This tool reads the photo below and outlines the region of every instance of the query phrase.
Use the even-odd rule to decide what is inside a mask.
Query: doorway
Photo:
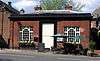
[[[42,24],[42,43],[46,44],[45,45],[45,48],[52,48],[50,47],[54,46],[54,38],[50,36],[53,36],[54,34],[54,24]]]

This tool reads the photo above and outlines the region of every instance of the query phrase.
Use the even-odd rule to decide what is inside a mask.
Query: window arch
[[[33,36],[33,32],[32,27],[28,26],[21,26],[20,29],[20,39],[19,37],[20,41],[20,42],[24,42],[24,43],[33,41],[33,37],[31,36]]]

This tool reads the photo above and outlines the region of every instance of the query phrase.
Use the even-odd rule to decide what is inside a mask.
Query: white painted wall
[[[54,38],[50,36],[53,36],[54,34],[54,24],[42,24],[42,43],[45,43],[45,48],[51,48],[51,46],[54,46]]]

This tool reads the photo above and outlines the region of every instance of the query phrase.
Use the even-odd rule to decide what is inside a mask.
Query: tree
[[[81,12],[83,7],[85,7],[85,5],[80,4],[82,3],[76,3],[78,4],[73,3],[73,9],[74,11],[78,11]]]
[[[42,9],[45,10],[61,10],[65,9],[66,4],[71,4],[73,6],[73,10],[77,11],[81,11],[81,9],[86,5],[82,5],[79,3],[75,4],[72,0],[42,0],[41,5]]]
[[[90,31],[91,37],[90,36],[91,40],[96,41],[98,38],[97,39],[98,35],[98,29],[96,28],[91,28],[91,33]]]
[[[63,2],[62,0],[42,0],[41,6],[43,10],[61,10],[63,5],[62,6]]]

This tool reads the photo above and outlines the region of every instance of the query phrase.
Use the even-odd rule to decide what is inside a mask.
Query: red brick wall
[[[11,28],[13,28],[12,32],[14,32],[12,35],[13,38],[11,39],[15,42],[13,42],[13,47],[17,48],[19,45],[19,26],[24,26],[24,25],[28,26],[32,26],[33,28],[33,37],[34,37],[38,36],[38,40],[39,38],[39,21],[15,21],[14,23],[14,27]],[[37,42],[38,42],[38,41],[37,40]]]
[[[6,43],[8,44],[8,40],[10,37],[10,19],[8,17],[12,14],[10,12],[6,11],[5,10],[3,14],[4,18],[3,16],[2,18],[2,12],[0,12],[0,34],[3,33],[3,37]],[[2,29],[2,19],[3,17],[3,32],[1,31]]]
[[[81,43],[83,47],[86,47],[86,48],[89,47],[89,33],[90,33],[90,30],[89,31],[90,27],[89,24],[90,24],[88,20],[87,21],[85,20],[85,21],[79,21],[77,20],[77,21],[59,21],[57,22],[57,33],[61,33],[61,34],[64,33],[64,26],[80,26],[81,29],[84,29],[81,31],[81,35],[83,35],[86,38],[82,39]],[[19,26],[22,25],[24,26],[24,25],[31,26],[33,27],[33,34],[35,36],[38,35],[39,38],[39,21],[16,21],[14,22],[14,27],[12,26],[12,32],[14,32],[14,33],[12,33],[12,38],[10,38],[14,41],[13,44],[14,47],[18,47],[19,46],[18,40],[19,41]],[[19,25],[19,24],[21,24]],[[13,23],[12,23],[13,24]],[[13,29],[14,28],[14,29]]]
[[[82,46],[87,48],[88,46],[89,48],[89,35],[90,29],[89,31],[90,27],[89,24],[90,24],[88,20],[86,21],[87,20],[83,21],[77,21],[79,20],[75,21],[58,21],[57,24],[57,33],[63,34],[64,32],[64,27],[67,26],[80,26],[81,30],[81,35],[82,35],[86,38],[82,39],[81,43],[82,45]],[[82,31],[82,29],[83,29],[83,30]]]

